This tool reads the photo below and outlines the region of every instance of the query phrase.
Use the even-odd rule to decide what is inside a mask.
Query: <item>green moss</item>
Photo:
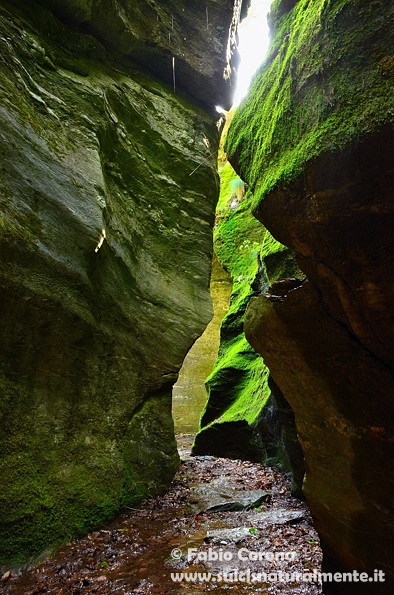
[[[0,213],[0,242],[15,242],[25,244],[34,244],[34,237],[29,228],[20,221],[15,218],[8,217],[6,213]],[[0,197],[3,189],[0,188]]]
[[[237,170],[253,189],[255,207],[275,185],[285,185],[301,174],[305,163],[322,153],[342,149],[354,140],[377,129],[385,122],[392,121],[394,110],[392,69],[384,67],[391,64],[394,31],[390,24],[394,14],[394,8],[380,1],[366,3],[360,0],[345,0],[334,3],[328,0],[300,0],[295,3],[275,2],[270,11],[274,37],[266,62],[255,78],[248,96],[238,109],[228,130],[225,148]]]
[[[2,426],[0,471],[2,476],[2,488],[0,492],[0,565],[4,567],[22,564],[72,537],[81,535],[113,518],[122,506],[140,501],[149,491],[147,486],[127,462],[110,436],[103,438],[108,429],[97,426],[95,435],[90,433],[90,428],[81,431],[79,438],[70,442],[66,427],[73,425],[74,411],[61,400],[57,399],[45,409],[38,401],[33,403],[30,390],[0,377],[0,418]],[[56,420],[50,411],[51,406],[58,411]],[[14,417],[8,414],[10,405],[15,413]],[[26,401],[32,405],[29,412],[26,408]]]
[[[210,233],[218,180],[212,151],[217,143],[217,130],[211,117],[135,67],[103,62],[99,45],[88,35],[65,27],[41,6],[21,5],[19,11],[9,2],[14,14],[0,8],[0,101],[2,119],[0,185],[0,243],[2,251],[0,305],[2,336],[0,371],[0,476],[0,569],[25,564],[60,543],[106,523],[122,509],[166,488],[178,465],[171,414],[171,393],[154,396],[166,378],[173,378],[191,342],[210,317],[206,287],[211,256]],[[104,224],[108,235],[98,255],[94,250]],[[157,350],[157,336],[161,336],[161,349]]]
[[[231,194],[231,183],[235,178],[236,174],[230,163],[226,160],[223,166],[219,167],[220,185],[220,194],[217,206],[217,213],[220,213],[223,209],[227,210],[229,207],[229,202]]]
[[[223,370],[235,372],[237,377],[235,398],[229,405],[214,421],[214,423],[246,420],[249,425],[256,424],[270,393],[268,385],[268,371],[261,357],[257,357],[253,349],[247,341],[243,332],[234,339],[226,344],[226,348],[223,352],[223,356],[217,361],[214,370],[207,380],[207,384],[211,387],[215,384],[223,384]]]
[[[262,444],[259,428],[271,392],[268,383],[269,372],[262,359],[246,340],[243,329],[244,315],[258,279],[259,291],[266,290],[271,282],[286,276],[292,276],[298,272],[292,253],[284,246],[275,240],[253,215],[253,195],[246,193],[245,199],[234,209],[229,206],[234,184],[238,184],[239,178],[229,163],[222,158],[219,167],[221,184],[214,235],[214,248],[220,263],[232,275],[233,285],[229,309],[221,324],[221,338],[218,357],[212,372],[206,381],[208,399],[201,418],[201,426],[194,448],[200,453],[208,452],[222,456],[226,451],[229,456],[263,461],[272,448]],[[233,441],[224,439],[226,432],[232,433],[239,432],[239,440],[236,445]],[[282,449],[277,447],[277,463],[284,459]]]
[[[53,401],[44,406],[38,397],[32,402],[31,391],[0,376],[0,418],[3,432],[0,438],[2,488],[0,492],[0,567],[5,568],[23,564],[73,537],[80,536],[112,519],[126,505],[133,506],[148,495],[155,495],[169,484],[179,461],[174,440],[170,392],[149,398],[133,417],[120,440],[95,409],[93,402],[88,405],[91,419],[79,428],[76,408],[53,394]],[[151,435],[155,445],[153,449],[146,436]],[[9,415],[10,405],[15,413],[14,417]],[[163,416],[163,405],[168,412]]]

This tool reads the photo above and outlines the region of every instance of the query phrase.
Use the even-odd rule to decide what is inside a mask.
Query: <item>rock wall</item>
[[[236,49],[238,23],[242,12],[248,4],[248,0],[207,0],[203,2],[183,0],[136,0],[40,0],[41,4],[49,7],[63,20],[71,25],[79,25],[80,29],[90,33],[120,57],[125,56],[148,70],[169,86],[173,88],[175,65],[175,86],[202,104],[207,110],[215,114],[215,105],[230,107],[232,94],[235,84],[235,71],[239,60]]]
[[[261,357],[246,340],[243,326],[246,308],[252,295],[260,291],[266,291],[270,283],[299,272],[292,253],[272,237],[270,233],[257,222],[251,211],[251,194],[244,192],[243,184],[223,155],[221,155],[219,171],[221,180],[220,196],[217,209],[214,237],[214,249],[221,263],[231,275],[233,282],[230,306],[221,324],[219,354],[212,371],[206,381],[208,397],[201,418],[201,427],[196,437],[192,452],[196,455],[211,455],[263,462],[268,465],[278,465],[290,471],[289,461],[282,440],[282,424],[269,384],[269,371]]]
[[[218,354],[220,339],[220,325],[228,309],[232,285],[230,276],[222,267],[214,253],[212,265],[210,283],[210,291],[214,313],[212,318],[201,336],[195,342],[185,358],[176,383],[173,388],[172,395],[172,412],[176,434],[186,433],[195,435],[199,427],[201,413],[205,406],[207,397],[205,381],[211,372]]]
[[[209,278],[212,255],[212,228],[218,191],[216,156],[219,134],[213,113],[215,103],[229,102],[230,84],[223,79],[229,26],[236,27],[231,0],[217,0],[203,4],[179,2],[76,1],[10,2],[0,1],[0,119],[0,280],[1,354],[0,358],[1,420],[0,564],[7,567],[28,562],[63,540],[82,533],[112,517],[122,507],[163,489],[171,480],[178,463],[171,413],[171,390],[184,357],[211,317]]]
[[[296,252],[298,263],[309,280],[274,301],[263,295],[252,299],[246,316],[245,330],[248,340],[263,355],[274,381],[293,408],[306,465],[304,490],[322,541],[325,570],[385,571],[386,582],[365,585],[361,583],[327,584],[324,592],[353,593],[389,593],[394,585],[392,496],[393,490],[393,301],[393,125],[394,60],[392,55],[394,3],[350,1],[333,2],[300,0],[296,2],[276,1],[271,12],[273,39],[266,63],[254,82],[250,96],[238,110],[228,132],[226,150],[235,168],[254,190],[256,215],[278,240]]]

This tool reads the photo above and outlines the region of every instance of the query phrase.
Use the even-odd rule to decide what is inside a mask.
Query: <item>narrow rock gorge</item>
[[[252,296],[269,288],[270,284],[300,273],[292,251],[274,239],[267,229],[260,225],[252,213],[250,196],[221,150],[219,162],[221,189],[216,214],[214,237],[214,249],[222,265],[231,275],[233,283],[230,306],[221,324],[219,354],[212,371],[206,381],[208,397],[201,419],[201,427],[196,437],[193,449],[194,455],[210,455],[262,462],[267,465],[275,465],[286,471],[290,471],[293,454],[285,445],[285,434],[294,434],[294,440],[297,444],[294,422],[290,427],[281,415],[269,384],[269,370],[260,356],[248,342],[244,332],[245,311]],[[292,492],[301,494],[302,474],[294,483]]]
[[[218,357],[206,383],[208,396],[192,452],[273,464],[293,473],[293,494],[306,499],[322,543],[324,571],[386,573],[385,584],[326,583],[324,593],[370,595],[391,593],[393,586],[393,404],[394,327],[393,240],[394,2],[351,0],[274,0],[270,12],[271,43],[269,53],[229,126],[218,172],[217,159],[222,123],[214,106],[230,109],[237,64],[237,27],[249,4],[248,0],[29,0],[0,0],[0,311],[1,323],[0,382],[0,568],[19,570],[47,555],[56,545],[101,526],[123,510],[167,489],[179,464],[171,412],[171,392],[185,356],[213,316],[209,288],[213,248],[234,283],[229,309],[222,323]]]
[[[188,349],[212,317],[208,283],[212,258],[212,229],[218,192],[216,158],[219,136],[215,104],[230,107],[232,59],[242,1],[211,0],[202,4],[183,0],[136,2],[124,0],[80,0],[0,1],[1,58],[0,77],[0,177],[1,323],[2,345],[0,362],[1,422],[0,564],[5,568],[22,565],[51,549],[53,545],[104,523],[123,507],[166,488],[179,464],[171,414],[171,389]]]
[[[222,267],[214,253],[211,270],[210,291],[213,309],[213,316],[203,333],[195,342],[184,360],[178,379],[173,388],[172,395],[172,412],[176,435],[185,434],[195,435],[198,429],[201,413],[206,404],[207,396],[205,385],[206,378],[210,375],[218,353],[220,338],[220,331],[221,323],[228,309],[232,285],[230,276]]]

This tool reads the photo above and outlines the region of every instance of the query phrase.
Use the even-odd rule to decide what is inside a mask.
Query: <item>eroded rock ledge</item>
[[[40,0],[40,3],[52,9],[60,18],[99,39],[104,46],[118,54],[118,59],[123,57],[141,65],[171,87],[175,84],[179,91],[184,90],[193,101],[197,101],[212,112],[217,104],[226,108],[230,108],[235,85],[235,70],[238,60],[236,48],[236,33],[243,5],[249,4],[246,0],[208,0],[204,1],[172,0],[165,2],[161,0],[135,1],[129,0]]]

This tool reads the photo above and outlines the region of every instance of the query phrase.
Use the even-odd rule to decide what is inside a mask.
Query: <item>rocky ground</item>
[[[309,581],[312,572],[320,569],[321,555],[318,538],[305,504],[291,497],[289,480],[276,470],[247,462],[209,457],[190,457],[191,436],[180,436],[178,441],[182,464],[170,489],[164,496],[144,502],[139,508],[128,510],[112,524],[60,548],[53,557],[19,577],[9,571],[3,575],[0,593],[7,595],[70,594],[92,593],[96,594],[149,595],[221,592],[282,594],[287,593],[315,595],[322,592],[320,585]],[[290,573],[301,573],[305,580],[295,576]]]

